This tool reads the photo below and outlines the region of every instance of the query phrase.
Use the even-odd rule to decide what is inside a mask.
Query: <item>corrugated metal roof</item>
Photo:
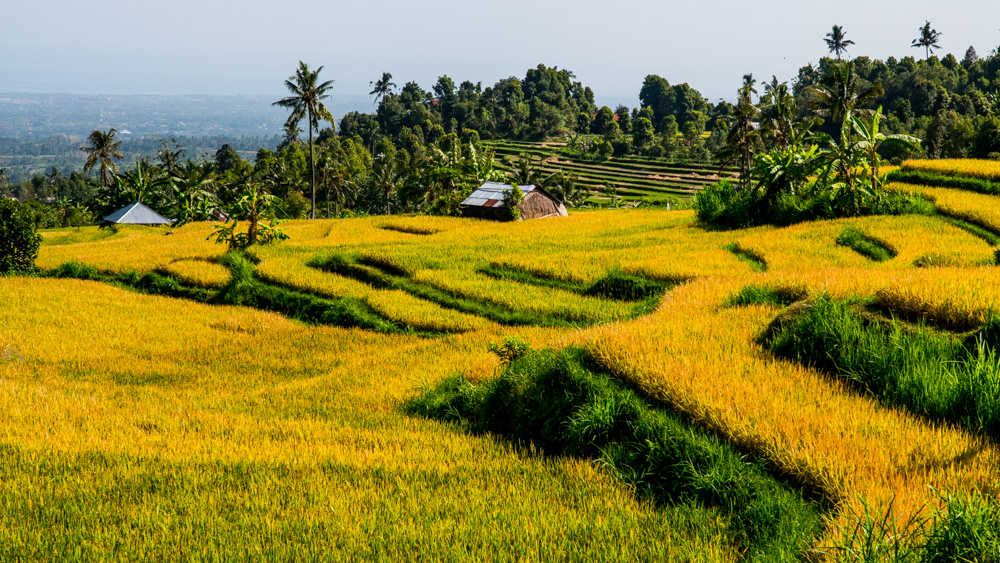
[[[502,200],[504,193],[512,189],[512,185],[495,182],[486,182],[460,204],[463,205],[485,207],[505,207]],[[524,194],[534,191],[535,185],[524,185],[519,187],[520,191]]]
[[[117,224],[168,225],[172,223],[172,221],[162,216],[146,206],[138,202],[134,202],[103,218],[104,222]]]

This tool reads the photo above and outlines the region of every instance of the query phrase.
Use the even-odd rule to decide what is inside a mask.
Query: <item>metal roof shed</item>
[[[134,202],[103,218],[101,225],[102,227],[114,224],[131,224],[155,226],[156,225],[170,225],[172,221],[162,216],[140,202]]]
[[[510,213],[503,201],[504,194],[513,189],[512,185],[493,182],[486,182],[461,203],[462,216],[503,221],[510,221]],[[524,202],[518,206],[522,219],[529,219],[562,216],[568,216],[565,206],[554,197],[542,188],[532,185],[518,186],[524,196]]]

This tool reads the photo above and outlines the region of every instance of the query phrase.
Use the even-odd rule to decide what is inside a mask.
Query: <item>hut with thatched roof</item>
[[[134,202],[103,218],[101,227],[120,224],[131,224],[152,226],[161,225],[170,225],[172,221],[164,217],[143,204],[139,202]]]
[[[504,201],[504,195],[513,189],[512,185],[493,182],[486,182],[461,203],[462,216],[500,221],[511,221],[511,214]],[[522,219],[529,219],[553,217],[566,217],[568,213],[564,205],[542,188],[534,185],[518,186],[524,197],[524,201],[517,206]]]

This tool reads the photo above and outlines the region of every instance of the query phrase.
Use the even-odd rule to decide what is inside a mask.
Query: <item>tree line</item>
[[[276,212],[289,218],[408,212],[455,214],[463,198],[483,180],[505,178],[516,183],[543,183],[568,204],[578,204],[589,195],[577,188],[573,174],[540,175],[527,155],[503,167],[512,171],[504,175],[486,140],[564,140],[563,154],[580,159],[610,159],[630,155],[677,160],[714,161],[722,167],[739,170],[748,182],[761,145],[789,147],[813,131],[840,140],[846,118],[844,96],[853,110],[879,111],[879,133],[920,138],[922,143],[880,145],[879,156],[894,161],[911,157],[959,157],[1000,158],[1000,52],[981,57],[970,47],[961,60],[949,54],[941,58],[934,55],[940,34],[927,23],[912,46],[923,49],[926,57],[879,60],[866,57],[844,58],[854,43],[839,25],[823,38],[833,56],[802,67],[794,79],[783,83],[774,78],[761,86],[748,74],[734,104],[724,101],[712,105],[694,88],[651,74],[645,78],[638,93],[639,107],[596,107],[593,90],[579,82],[570,70],[540,65],[527,71],[523,78],[507,77],[490,86],[441,76],[429,91],[412,81],[398,87],[388,71],[371,82],[372,112],[353,111],[336,120],[322,104],[334,82],[302,62],[285,84],[290,94],[274,103],[290,112],[277,148],[259,148],[254,158],[247,161],[228,143],[206,157],[190,157],[180,143],[165,143],[119,170],[120,156],[104,154],[83,173],[62,174],[55,170],[16,184],[0,170],[0,192],[12,193],[22,200],[46,199],[50,205],[37,205],[40,225],[48,226],[93,220],[136,198],[180,221],[206,219],[233,206],[249,184],[256,184],[281,201]],[[121,143],[113,130],[95,132],[83,148],[89,158],[105,144]]]

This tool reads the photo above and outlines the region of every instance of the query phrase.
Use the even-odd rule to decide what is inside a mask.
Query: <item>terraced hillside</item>
[[[38,263],[45,276],[0,279],[0,560],[236,558],[351,560],[488,560],[857,561],[904,554],[895,560],[984,560],[1000,554],[1000,447],[1000,347],[999,196],[953,188],[895,183],[889,189],[918,192],[934,201],[938,215],[855,218],[727,231],[703,229],[690,211],[631,209],[572,213],[568,218],[503,224],[454,218],[390,217],[288,223],[289,241],[236,255],[206,240],[212,225],[189,224],[172,232],[145,227],[48,231]]]
[[[563,171],[577,174],[579,184],[599,194],[603,193],[606,181],[617,188],[617,194],[624,199],[654,202],[675,201],[679,198],[691,197],[701,187],[716,182],[721,177],[730,177],[729,172],[720,174],[717,165],[702,163],[673,163],[658,159],[634,157],[613,158],[605,161],[593,161],[570,158],[561,154],[561,150],[566,144],[562,142],[495,141],[487,144],[495,149],[502,168],[510,168],[510,160],[526,154],[538,159],[537,166],[540,171],[547,174]],[[601,195],[595,195],[595,202],[604,199]]]

